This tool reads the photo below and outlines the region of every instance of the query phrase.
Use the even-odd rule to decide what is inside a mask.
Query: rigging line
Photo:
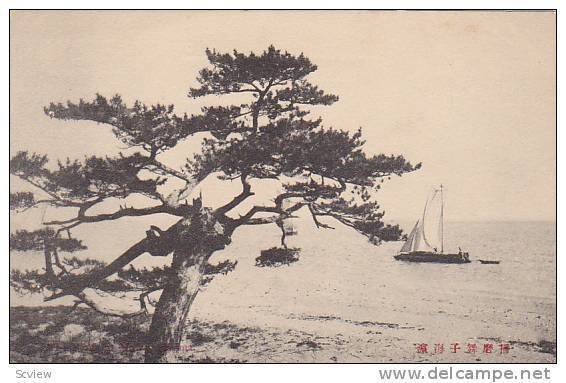
[[[440,188],[440,196],[441,200],[439,229],[440,233],[441,245],[441,253],[445,252],[444,251],[444,237],[443,228],[444,222],[443,224],[444,218],[444,201],[443,190],[443,186],[441,183]]]

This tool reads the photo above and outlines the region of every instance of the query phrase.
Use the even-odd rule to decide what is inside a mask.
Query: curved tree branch
[[[137,209],[135,208],[124,208],[112,213],[105,213],[89,216],[79,213],[77,216],[67,220],[57,220],[45,222],[46,225],[63,225],[79,223],[93,223],[111,220],[115,220],[124,217],[136,217],[164,213],[177,216],[184,217],[192,211],[192,207],[189,205],[181,205],[174,207],[165,204],[157,206]]]
[[[68,295],[76,295],[84,289],[88,287],[94,287],[97,283],[119,271],[125,266],[141,255],[147,252],[154,256],[165,256],[171,252],[175,243],[171,239],[180,226],[183,221],[182,219],[165,231],[161,231],[158,235],[154,233],[139,241],[108,265],[87,274],[71,277],[64,281],[58,286],[62,291],[45,298],[45,301],[50,301]]]
[[[196,183],[195,179],[182,172],[170,167],[166,165],[161,162],[157,161],[157,159],[150,157],[149,163],[154,166],[158,169],[167,174],[175,177],[184,181],[188,184],[192,185]]]
[[[242,192],[235,197],[228,203],[216,209],[214,213],[217,216],[222,216],[237,206],[249,197],[255,194],[251,190],[251,186],[247,180],[247,175],[243,172],[240,177],[242,185]]]

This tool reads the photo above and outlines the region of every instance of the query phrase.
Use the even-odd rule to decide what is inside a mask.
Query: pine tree
[[[239,94],[244,103],[236,105],[203,107],[199,114],[177,116],[172,105],[146,105],[138,101],[128,107],[118,95],[109,99],[97,94],[94,100],[51,104],[45,108],[46,115],[56,119],[94,121],[110,127],[118,140],[135,151],[113,157],[87,157],[83,161],[66,159],[49,168],[47,156],[20,151],[10,159],[10,172],[31,184],[49,197],[37,200],[34,193],[18,192],[10,195],[10,208],[27,209],[41,204],[76,209],[72,219],[47,221],[45,230],[13,232],[9,246],[15,250],[42,250],[45,256],[45,268],[41,271],[12,271],[11,282],[15,289],[47,293],[46,301],[73,295],[78,303],[103,311],[83,293],[86,288],[109,292],[139,292],[140,312],[130,315],[145,314],[151,291],[162,291],[155,308],[147,338],[145,359],[149,363],[170,361],[180,343],[186,318],[201,284],[209,281],[215,273],[225,273],[234,269],[235,263],[226,261],[214,266],[207,263],[212,254],[230,244],[233,233],[241,226],[275,224],[282,230],[281,246],[266,250],[257,260],[258,266],[274,266],[297,261],[298,249],[287,248],[285,237],[296,233],[285,223],[300,209],[307,209],[318,228],[332,229],[318,218],[328,216],[368,237],[374,243],[402,238],[399,226],[386,225],[372,191],[379,188],[384,179],[416,170],[421,164],[412,165],[401,156],[369,155],[363,152],[362,130],[352,133],[323,126],[321,118],[309,119],[309,106],[332,105],[339,97],[325,92],[306,80],[318,68],[304,55],[293,55],[270,46],[260,54],[228,53],[206,50],[209,63],[197,76],[199,87],[189,89],[188,96],[196,98]],[[149,216],[160,213],[177,217],[177,222],[165,230],[153,226],[147,227],[146,236],[108,264],[91,259],[60,257],[59,252],[76,252],[85,248],[81,241],[72,237],[72,230],[78,226],[129,217]],[[224,205],[213,209],[203,205],[201,197],[186,202],[185,196],[206,178],[217,176],[224,180],[239,180],[242,191]],[[279,179],[282,190],[270,204],[254,206],[236,219],[228,214],[255,194],[251,184],[252,179]],[[177,168],[168,167],[159,160],[159,155],[199,132],[207,132],[201,149]],[[112,197],[122,199],[132,195],[141,195],[154,202],[149,207],[138,208],[124,206],[111,213],[92,213],[95,207]],[[171,265],[163,268],[137,269],[128,264],[144,253],[161,257],[172,254]],[[172,195],[163,196],[158,187],[172,179],[181,180],[185,186]],[[151,173],[153,177],[140,177],[141,172]]]

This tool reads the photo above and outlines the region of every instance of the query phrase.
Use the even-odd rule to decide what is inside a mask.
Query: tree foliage
[[[19,230],[14,233],[10,234],[9,249],[16,251],[43,251],[46,246],[50,246],[54,249],[64,252],[75,252],[86,249],[86,247],[80,240],[73,238],[65,238],[58,235],[54,229],[46,228],[33,231]]]
[[[265,250],[262,250],[260,255],[256,259],[256,266],[261,267],[279,267],[285,265],[289,265],[299,260],[300,249],[296,248],[283,248],[273,247]]]
[[[14,193],[10,193],[9,198],[9,206],[10,210],[15,210],[24,209],[28,208],[32,206],[36,203],[34,194],[30,192],[18,192]]]

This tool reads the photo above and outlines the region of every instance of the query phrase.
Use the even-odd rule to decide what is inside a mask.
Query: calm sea
[[[404,272],[411,273],[412,278],[425,278],[429,267],[442,268],[444,272],[435,274],[436,283],[452,289],[462,289],[508,295],[548,298],[555,296],[556,286],[556,224],[552,222],[447,222],[445,226],[445,247],[447,251],[457,252],[458,246],[470,253],[471,265],[419,265],[419,267],[409,267]],[[480,259],[501,261],[500,265],[485,265],[475,261]]]
[[[301,262],[311,263],[320,258],[322,267],[332,267],[339,271],[343,262],[345,268],[361,268],[360,279],[365,279],[385,272],[420,288],[462,292],[468,295],[478,292],[486,295],[550,300],[554,300],[556,289],[556,226],[554,222],[446,222],[445,227],[445,250],[457,252],[458,246],[470,253],[471,264],[458,265],[430,264],[416,264],[392,261],[392,255],[401,247],[401,243],[387,243],[376,248],[368,244],[364,238],[348,228],[332,230],[322,230],[307,228],[305,222],[299,225],[299,234],[294,240],[304,251],[304,257],[289,272],[295,268],[301,274]],[[122,222],[86,227],[76,234],[89,246],[88,250],[76,255],[92,257],[109,262],[136,241],[144,236],[144,225],[126,225]],[[246,263],[251,265],[261,249],[278,245],[278,229],[264,227],[253,227],[237,232],[231,245],[222,253],[227,257],[241,260],[238,268],[246,268]],[[21,253],[15,252],[10,255],[12,268],[25,269],[41,267],[43,258],[41,253]],[[39,300],[24,297],[20,298],[12,294],[12,304],[37,304]],[[163,258],[154,258],[144,255],[137,262],[144,265],[160,264]],[[478,259],[502,261],[499,265],[485,265],[478,263]],[[308,275],[308,279],[316,279],[317,275]],[[402,225],[409,231],[412,224]],[[252,273],[258,268],[251,268],[246,274]],[[308,268],[303,272],[310,273]]]

